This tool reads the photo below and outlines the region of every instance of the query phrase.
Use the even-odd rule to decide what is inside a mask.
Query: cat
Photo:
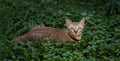
[[[67,29],[61,29],[50,27],[49,27],[42,25],[38,25],[34,27],[25,34],[16,38],[15,37],[12,41],[14,42],[19,41],[27,41],[27,40],[35,42],[36,41],[47,42],[46,38],[47,40],[47,38],[52,40],[56,41],[60,40],[58,41],[69,42],[76,42],[80,40],[82,35],[82,33],[84,26],[85,18],[84,18],[79,22],[73,22],[69,19],[65,19],[66,23],[66,25]]]

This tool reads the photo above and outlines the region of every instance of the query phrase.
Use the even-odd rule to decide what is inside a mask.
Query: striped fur
[[[47,38],[55,41],[60,40],[58,41],[69,42],[76,42],[76,41],[81,39],[82,32],[84,25],[84,21],[86,20],[83,19],[79,22],[72,22],[68,19],[66,19],[66,23],[67,29],[66,30],[64,29],[59,29],[51,27],[42,26],[40,25],[33,27],[30,31],[23,35],[13,39],[12,41],[14,42],[19,41],[27,41],[27,40],[35,42],[36,41],[47,42]]]

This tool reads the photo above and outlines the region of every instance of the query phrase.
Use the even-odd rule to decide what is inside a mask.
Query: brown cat
[[[33,27],[30,31],[23,35],[13,39],[12,41],[15,41],[13,42],[18,41],[25,41],[29,40],[34,42],[35,41],[47,42],[46,38],[48,38],[54,40],[54,41],[57,40],[65,42],[75,42],[81,39],[82,33],[84,26],[85,19],[84,18],[79,22],[72,22],[68,19],[64,19],[66,20],[66,24],[67,28],[66,30],[62,29],[58,29],[56,28],[43,26],[39,25],[35,27]]]

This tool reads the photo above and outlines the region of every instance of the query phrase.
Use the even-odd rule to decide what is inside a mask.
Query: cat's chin
[[[81,38],[82,37],[77,37],[74,39],[80,40]]]

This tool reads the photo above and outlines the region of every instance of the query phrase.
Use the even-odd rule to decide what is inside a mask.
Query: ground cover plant
[[[120,1],[118,0],[99,0],[101,1],[95,0],[89,0],[91,1],[84,0],[78,1],[80,0],[63,0],[65,1],[59,0],[23,0],[25,1],[19,0],[0,0],[0,61],[69,61],[118,61],[120,60],[120,7]],[[69,18],[73,20],[74,21],[78,21],[83,18],[84,16],[86,19],[85,27],[83,33],[82,39],[77,43],[71,43],[55,42],[55,43],[50,40],[47,40],[50,42],[46,43],[39,43],[41,42],[33,43],[28,41],[26,42],[20,42],[17,44],[12,43],[11,40],[12,38],[16,37],[25,33],[34,26],[40,24],[45,23],[46,26],[49,26],[57,28],[62,28],[62,29],[66,28],[65,23],[65,18]]]

